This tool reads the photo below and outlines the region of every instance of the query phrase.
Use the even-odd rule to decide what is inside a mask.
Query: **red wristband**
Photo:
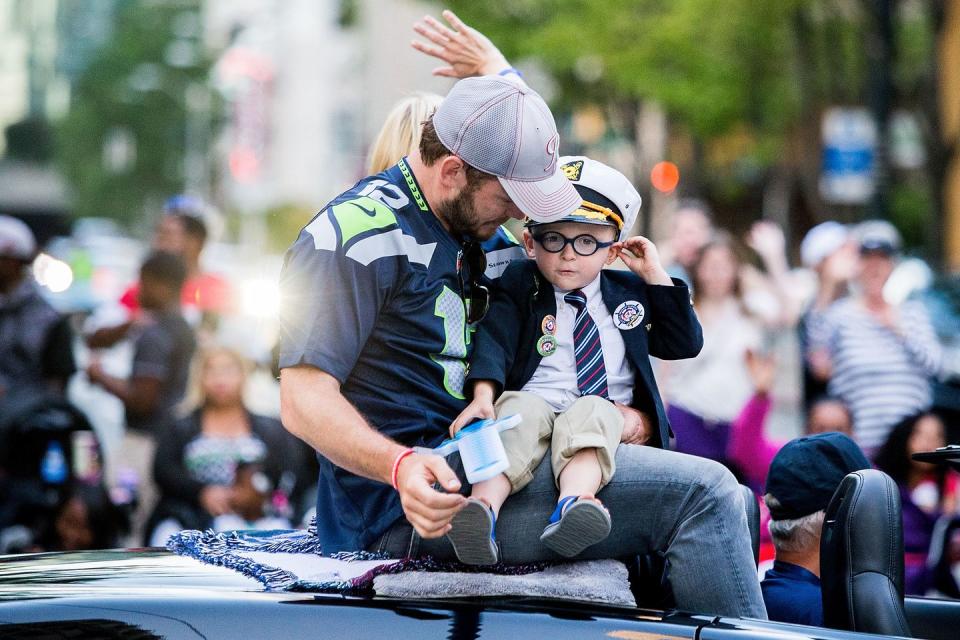
[[[400,462],[408,456],[414,453],[414,449],[407,449],[398,454],[393,463],[391,478],[391,484],[395,490],[399,490],[397,484],[397,478]]]

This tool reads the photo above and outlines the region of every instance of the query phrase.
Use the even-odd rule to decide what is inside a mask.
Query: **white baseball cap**
[[[565,221],[614,226],[618,231],[618,239],[622,240],[629,234],[638,216],[642,200],[640,195],[632,184],[622,173],[603,163],[583,156],[565,156],[560,158],[560,168],[568,180],[573,184],[581,199],[580,207],[558,221]],[[538,224],[538,220],[531,223]]]
[[[863,221],[855,228],[854,233],[858,241],[859,248],[861,253],[870,252],[884,253],[890,256],[898,254],[902,247],[902,239],[896,228],[890,223],[884,220],[874,220]]]
[[[827,221],[813,227],[807,232],[802,241],[800,247],[801,262],[808,268],[815,268],[825,259],[841,248],[850,238],[850,233],[846,225],[833,221]]]
[[[558,167],[559,137],[553,116],[542,98],[522,82],[499,76],[482,76],[463,79],[456,83],[433,115],[434,128],[441,143],[470,166],[498,177],[506,193],[521,211],[530,218],[544,222],[559,220],[578,208],[581,202],[580,196]]]
[[[0,257],[9,257],[24,261],[30,261],[36,256],[36,243],[34,235],[28,226],[19,219],[5,215],[0,215]]]

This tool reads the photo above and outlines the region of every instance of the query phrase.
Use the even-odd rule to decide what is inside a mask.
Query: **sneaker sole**
[[[576,502],[567,509],[559,522],[548,525],[540,538],[545,545],[558,554],[568,558],[576,556],[588,547],[604,540],[609,534],[611,530],[611,522],[609,514],[596,503],[582,500]]]
[[[492,524],[491,515],[486,505],[478,501],[471,501],[452,519],[452,529],[446,535],[451,543],[460,562],[470,565],[489,565],[496,564],[498,560],[498,552],[496,544],[490,537],[490,532]]]

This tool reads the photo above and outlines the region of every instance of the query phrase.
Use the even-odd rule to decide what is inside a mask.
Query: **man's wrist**
[[[408,448],[401,451],[395,456],[392,467],[391,476],[391,485],[395,490],[399,490],[398,485],[398,477],[400,466],[404,460],[415,453],[412,448]]]

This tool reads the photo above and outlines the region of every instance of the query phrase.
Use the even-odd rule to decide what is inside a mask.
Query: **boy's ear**
[[[623,245],[622,242],[615,242],[612,246],[608,248],[608,255],[604,265],[611,265],[619,256]]]
[[[528,258],[533,259],[535,258],[534,245],[535,242],[530,231],[526,228],[524,228],[522,234],[522,241]]]

